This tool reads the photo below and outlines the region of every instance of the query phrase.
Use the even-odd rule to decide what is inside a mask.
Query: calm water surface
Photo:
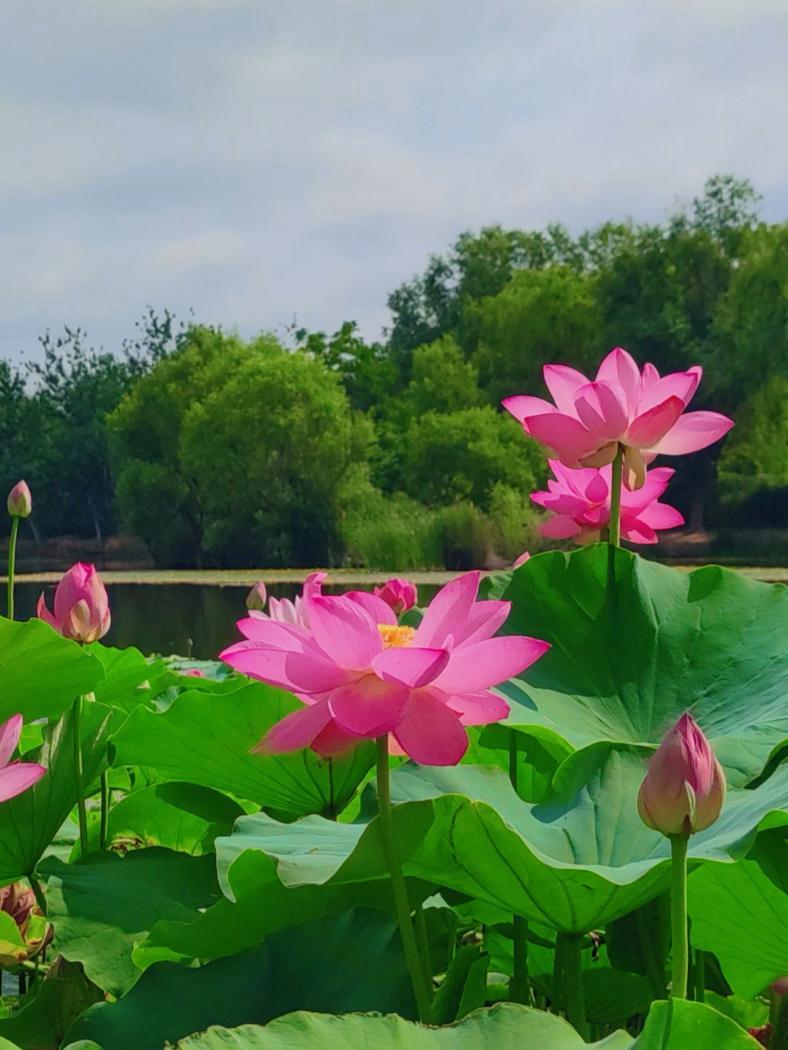
[[[112,626],[104,640],[106,644],[118,647],[135,646],[144,653],[175,654],[213,660],[223,648],[240,638],[234,623],[246,614],[245,601],[249,587],[181,584],[116,584],[107,586],[112,612]],[[19,584],[16,589],[16,619],[24,619],[35,615],[35,606],[42,588],[40,584]],[[277,584],[267,588],[271,596],[292,598],[302,590],[300,585]],[[420,601],[427,602],[438,588],[432,586],[419,587]],[[45,590],[48,603],[51,609],[54,586],[47,586]],[[325,587],[325,593],[338,593],[349,588]]]

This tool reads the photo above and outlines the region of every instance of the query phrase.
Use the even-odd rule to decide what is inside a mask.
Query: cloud
[[[54,1],[5,0],[0,95],[3,160],[0,173],[0,353],[30,352],[44,327],[80,323],[104,346],[116,346],[148,303],[250,333],[291,322],[330,329],[352,317],[373,337],[387,321],[386,296],[464,229],[495,222],[530,228],[560,219],[576,230],[616,216],[658,221],[679,201],[689,200],[715,171],[750,177],[763,194],[766,217],[782,220],[788,200],[788,107],[782,45],[788,29],[788,8],[774,0],[622,3],[613,0],[548,2],[440,0],[391,4],[383,0],[304,0],[286,6],[271,0]]]

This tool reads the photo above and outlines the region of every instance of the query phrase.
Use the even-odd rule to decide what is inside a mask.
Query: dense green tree
[[[299,350],[317,358],[339,376],[352,406],[362,411],[373,409],[393,393],[398,384],[399,375],[386,346],[380,343],[368,343],[360,336],[356,322],[344,322],[337,331],[330,336],[323,332],[309,332],[304,329],[295,329],[294,334]]]

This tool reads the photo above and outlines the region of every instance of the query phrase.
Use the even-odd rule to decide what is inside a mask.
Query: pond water
[[[136,646],[144,653],[175,654],[202,659],[215,659],[221,650],[241,637],[235,626],[236,621],[245,615],[245,599],[249,589],[245,586],[173,584],[123,584],[107,586],[112,613],[112,626],[104,640],[106,644],[118,647]],[[16,619],[26,619],[34,615],[42,584],[23,583],[16,586]],[[267,588],[270,596],[292,598],[301,591],[301,586],[294,584],[276,584]],[[420,601],[427,602],[436,591],[436,586],[419,587]],[[46,586],[46,599],[51,609],[54,586]],[[351,588],[326,586],[325,593],[338,593]]]

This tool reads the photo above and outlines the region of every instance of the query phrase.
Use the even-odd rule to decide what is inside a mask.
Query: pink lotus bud
[[[21,479],[11,490],[7,499],[7,506],[8,514],[13,518],[26,518],[30,516],[32,509],[32,497],[29,487],[25,481]]]
[[[261,580],[256,583],[247,594],[246,601],[246,606],[248,610],[260,611],[264,610],[267,599],[267,591],[265,583]]]
[[[0,888],[0,910],[10,915],[19,929],[23,930],[31,912],[36,905],[36,900],[33,891],[22,883],[18,882],[9,884]]]
[[[50,613],[46,606],[43,593],[38,600],[37,615],[65,637],[84,643],[94,642],[104,636],[109,629],[111,620],[108,596],[101,578],[93,565],[77,563],[65,573],[56,589],[54,601],[54,613]]]
[[[706,738],[691,715],[687,713],[668,732],[651,760],[638,794],[638,811],[645,824],[667,836],[689,834],[704,830],[718,819],[725,796],[725,779],[723,771]]]
[[[391,578],[384,585],[374,588],[374,594],[389,605],[398,616],[415,606],[417,599],[417,588],[409,581],[402,578]]]

